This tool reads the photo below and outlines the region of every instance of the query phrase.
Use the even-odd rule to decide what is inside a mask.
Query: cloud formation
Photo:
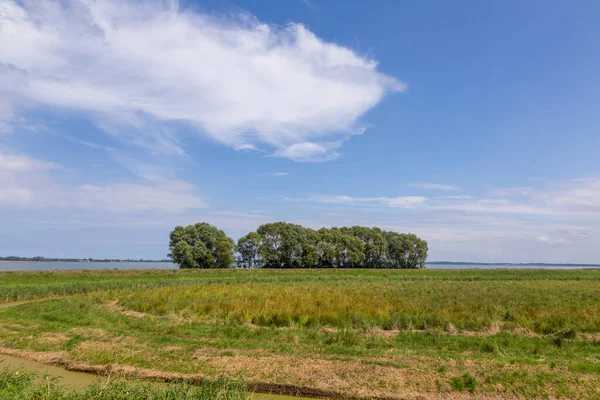
[[[10,173],[12,174],[17,173],[41,171],[60,168],[60,165],[50,162],[40,160],[21,154],[12,154],[7,152],[3,152],[0,148],[0,173]]]
[[[408,207],[417,208],[424,211],[447,210],[475,214],[508,214],[567,218],[582,217],[589,217],[600,218],[600,179],[588,178],[584,179],[576,179],[549,187],[539,189],[529,188],[507,189],[497,189],[492,192],[494,196],[490,197],[476,197],[467,195],[447,196],[432,196],[428,197],[411,195],[394,197],[355,197],[344,195],[314,194],[302,199],[292,199],[280,196],[283,200],[304,201],[330,204],[351,205],[357,205],[366,204],[374,206],[392,207]],[[443,185],[453,188],[455,186]]]
[[[196,187],[184,181],[163,179],[147,170],[136,172],[145,179],[140,183],[115,183],[100,185],[85,184],[75,185],[61,184],[53,175],[49,174],[50,170],[59,170],[61,166],[54,163],[36,159],[29,156],[0,150],[0,208],[55,208],[78,209],[96,211],[121,212],[145,212],[178,213],[206,207],[204,199],[196,193]]]
[[[537,238],[538,241],[543,243],[550,244],[554,244],[565,245],[569,243],[568,239],[562,238],[557,238],[553,239],[542,235]]]
[[[124,1],[22,1],[5,0],[0,5],[0,130],[8,131],[14,122],[15,110],[42,107],[80,112],[90,117],[103,129],[121,140],[148,148],[155,152],[177,154],[183,151],[173,124],[183,123],[234,149],[251,149],[264,148],[273,155],[299,161],[322,161],[334,159],[340,154],[337,150],[344,140],[363,131],[359,119],[367,111],[379,103],[387,93],[404,90],[404,84],[377,71],[377,61],[360,56],[348,48],[324,41],[300,24],[276,27],[265,24],[248,15],[240,15],[232,19],[221,19],[181,8],[176,1],[150,2]]]
[[[446,191],[454,191],[459,189],[456,186],[444,184],[430,183],[414,183],[416,184],[412,184],[409,186],[415,188],[428,189]]]
[[[371,197],[367,198],[359,197],[354,197],[342,195],[332,195],[316,194],[308,197],[307,200],[313,202],[329,204],[350,205],[359,205],[363,204],[372,205],[382,205],[393,208],[412,208],[424,204],[427,200],[427,198],[420,196],[379,197]]]

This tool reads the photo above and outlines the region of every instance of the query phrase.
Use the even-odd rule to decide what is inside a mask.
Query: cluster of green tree
[[[404,234],[359,226],[335,228],[323,228],[316,230],[289,223],[278,222],[261,225],[256,232],[251,232],[239,239],[237,245],[220,230],[206,223],[200,223],[184,227],[177,226],[170,235],[170,257],[183,268],[225,268],[233,266],[236,261],[238,267],[251,268],[265,267],[270,268],[424,268],[428,250],[427,242],[412,234]]]

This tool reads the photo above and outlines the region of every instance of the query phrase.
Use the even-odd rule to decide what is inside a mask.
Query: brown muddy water
[[[23,358],[0,354],[0,369],[8,367],[17,369],[21,368],[28,372],[33,372],[37,374],[38,379],[42,379],[46,376],[53,378],[58,378],[61,385],[67,388],[76,389],[81,389],[92,384],[102,382],[103,378],[99,376],[91,374],[66,370],[64,368],[48,365]],[[300,400],[310,400],[306,398],[272,394],[256,393],[251,393],[251,400],[287,400],[291,399]]]
[[[35,372],[40,380],[45,376],[60,378],[59,382],[66,387],[78,389],[91,385],[91,384],[101,382],[101,377],[80,372],[69,371],[60,367],[52,366],[18,357],[0,354],[0,368],[4,368],[8,367],[13,368],[22,368],[28,372]]]

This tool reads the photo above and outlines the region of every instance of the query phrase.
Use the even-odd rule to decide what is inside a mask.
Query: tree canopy
[[[427,242],[412,234],[407,234],[360,226],[324,228],[316,230],[285,222],[275,222],[261,225],[256,232],[251,232],[239,239],[237,244],[222,231],[206,223],[199,223],[185,227],[178,226],[170,234],[170,257],[183,268],[228,268],[236,265],[242,268],[419,268],[425,268],[428,250]]]
[[[179,264],[181,268],[228,268],[233,267],[235,259],[234,254],[235,242],[230,238],[221,230],[207,223],[198,223],[187,227],[178,226],[171,232],[169,248],[171,252],[169,256],[175,262]]]

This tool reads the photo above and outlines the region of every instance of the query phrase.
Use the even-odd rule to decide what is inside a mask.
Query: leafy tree
[[[426,241],[422,240],[413,234],[401,234],[394,232],[385,232],[385,234],[388,246],[387,251],[387,261],[390,267],[395,268],[425,268],[425,262],[427,258],[428,247]]]
[[[400,233],[394,232],[387,232],[386,230],[385,234],[387,245],[387,249],[386,262],[390,268],[404,268],[405,264],[405,252],[403,244],[403,239]]]
[[[418,252],[418,260],[417,258],[419,268],[423,269],[427,266],[425,265],[428,255],[428,245],[427,241],[417,238],[418,240],[417,250]]]
[[[226,236],[224,232],[209,224],[205,223],[198,223],[187,227],[178,226],[171,232],[169,248],[171,252],[169,256],[175,262],[179,264],[181,268],[228,268],[233,266],[233,253],[234,243],[232,239]]]
[[[427,256],[428,250],[428,246],[426,241],[422,240],[413,234],[404,234],[405,238],[406,256],[406,268],[425,268],[425,263]]]
[[[304,268],[313,268],[317,266],[319,262],[319,258],[317,246],[320,237],[318,232],[312,229],[305,229],[302,245],[302,251],[301,266]]]
[[[365,257],[364,246],[361,240],[352,235],[352,231],[347,228],[323,228],[318,231],[319,237],[317,243],[316,250],[319,266],[324,267],[328,267],[345,268],[357,266],[361,266]]]
[[[233,266],[235,261],[233,253],[235,246],[235,242],[230,237],[224,236],[219,238],[216,244],[215,255],[215,268],[229,268]]]
[[[337,257],[339,266],[348,268],[349,267],[361,266],[364,262],[366,258],[366,253],[364,243],[359,238],[355,237],[350,234],[340,230],[338,236],[337,234],[336,249]]]
[[[237,246],[237,250],[239,254],[240,262],[242,266],[250,268],[255,268],[261,265],[260,249],[261,245],[261,237],[258,233],[254,232],[250,232],[245,236],[239,239]]]
[[[336,263],[336,249],[334,235],[332,231],[326,228],[321,228],[318,232],[318,241],[316,247],[316,251],[318,259],[318,266],[324,268],[333,267],[337,266]]]
[[[383,231],[379,228],[370,228],[357,226],[353,226],[351,230],[354,236],[358,238],[363,242],[364,248],[364,267],[369,268],[375,268],[382,267],[385,261],[385,256],[387,248],[387,243]]]
[[[302,244],[305,238],[305,229],[299,225],[281,222],[262,224],[257,231],[261,238],[261,245],[260,254],[267,268],[293,268],[302,266]]]

